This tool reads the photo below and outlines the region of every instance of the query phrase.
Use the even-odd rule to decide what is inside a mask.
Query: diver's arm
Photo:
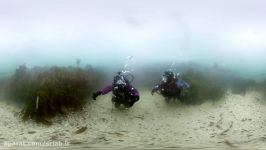
[[[189,84],[185,81],[181,79],[179,79],[176,81],[176,85],[178,88],[185,89],[186,89],[190,87],[190,84]]]
[[[137,101],[138,99],[139,101],[139,95],[140,95],[137,89],[130,85],[129,88],[131,96]]]
[[[139,93],[137,89],[130,85],[129,87],[132,95],[135,96],[139,96]]]
[[[159,84],[155,86],[154,86],[151,92],[152,96],[154,93],[155,92],[156,92],[160,89],[160,85]]]
[[[96,98],[100,95],[104,95],[112,91],[112,85],[108,85],[104,87],[100,90],[94,93],[93,94],[93,99],[96,100]]]
[[[131,107],[135,104],[134,103],[138,101],[140,97],[140,95],[137,89],[130,85],[129,84],[129,88],[128,86],[130,93],[131,97],[130,98],[128,102],[129,102],[129,106]]]
[[[104,95],[112,91],[112,85],[108,85],[104,87],[100,90],[100,91],[102,95]]]

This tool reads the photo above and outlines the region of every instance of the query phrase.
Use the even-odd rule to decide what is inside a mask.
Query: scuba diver
[[[112,91],[113,94],[112,99],[112,103],[116,106],[114,107],[118,108],[123,104],[125,109],[133,106],[135,102],[137,102],[139,99],[139,93],[137,89],[136,89],[130,84],[133,80],[134,78],[132,74],[125,75],[124,73],[120,72],[119,71],[115,77],[114,77],[112,85],[108,85],[104,87],[100,90],[94,93],[93,94],[93,99],[96,100],[96,98],[100,95],[104,95]],[[131,82],[128,79],[129,76],[133,77],[132,78]]]
[[[175,74],[174,72],[170,71],[165,71],[161,78],[161,79],[160,83],[155,86],[152,90],[151,93],[152,95],[156,92],[164,96],[166,101],[167,102],[168,102],[172,99],[178,99],[182,101],[182,99],[181,95],[182,90],[189,88],[190,86],[189,84],[180,78],[180,74],[179,73]]]

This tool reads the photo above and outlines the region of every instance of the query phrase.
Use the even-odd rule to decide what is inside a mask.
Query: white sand
[[[201,105],[192,106],[184,105],[180,103],[173,104],[166,104],[161,96],[157,95],[151,96],[149,91],[141,91],[141,100],[128,110],[112,110],[111,100],[111,94],[106,96],[102,96],[88,105],[80,112],[70,115],[66,118],[59,117],[55,118],[53,125],[48,127],[37,124],[31,121],[26,122],[22,122],[17,115],[19,109],[15,106],[0,102],[0,113],[1,117],[0,128],[0,141],[45,141],[52,140],[69,141],[71,147],[91,147],[114,148],[123,148],[127,147],[134,148],[175,148],[179,147],[198,148],[218,147],[227,148],[231,147],[244,148],[266,148],[266,106],[263,102],[258,93],[254,92],[247,93],[246,96],[235,95],[228,93],[224,99],[215,104],[208,102]],[[87,130],[79,134],[75,134],[76,130],[84,126],[88,126]]]

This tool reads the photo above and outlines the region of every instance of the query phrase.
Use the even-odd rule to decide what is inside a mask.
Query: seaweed
[[[235,94],[245,95],[248,90],[254,89],[258,87],[258,82],[257,84],[255,80],[250,79],[246,79],[241,77],[236,76],[229,71],[218,68],[207,68],[203,71],[189,70],[183,74],[184,79],[192,86],[185,92],[185,102],[189,103],[190,104],[200,104],[207,100],[211,100],[211,101],[215,102],[222,98],[224,95],[227,89],[231,89],[232,93]]]
[[[7,85],[7,81],[10,79],[7,77],[1,77],[0,80],[0,97],[4,97],[5,95],[5,88]]]
[[[262,97],[265,102],[266,100],[266,79],[265,79],[259,83],[256,88],[258,92],[259,91],[262,95]]]
[[[256,81],[251,79],[235,78],[233,82],[232,83],[232,87],[231,85],[232,91],[232,93],[236,94],[245,95],[247,91],[253,89],[251,88],[256,88],[258,86],[256,82],[254,82]]]
[[[214,102],[215,102],[223,97],[225,93],[225,88],[219,84],[219,83],[215,76],[212,76],[211,74],[193,70],[189,70],[182,75],[184,80],[188,82],[190,84],[190,88],[185,91],[184,90],[183,98],[183,102],[187,104],[200,104],[206,101],[207,100],[211,100]]]
[[[92,69],[80,68],[80,66],[74,67],[35,67],[32,69],[28,69],[24,64],[17,69],[15,73],[10,80],[8,86],[8,97],[13,100],[17,102],[25,104],[25,106],[21,112],[21,116],[24,121],[29,119],[46,124],[52,124],[51,119],[55,116],[59,114],[66,115],[70,112],[80,110],[84,105],[87,102],[86,99],[91,93],[94,87],[99,84],[99,79],[101,76],[99,72]]]

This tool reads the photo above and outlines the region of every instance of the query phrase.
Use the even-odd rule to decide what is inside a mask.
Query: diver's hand
[[[101,96],[101,92],[99,91],[98,90],[95,94],[94,92],[92,98],[93,96],[93,100],[97,100],[96,99],[100,94]]]
[[[94,92],[92,98],[93,96],[93,100],[96,100],[97,96],[96,92],[95,94]]]
[[[160,89],[160,85],[159,84],[157,85],[156,86],[152,88],[151,95],[155,95],[153,94],[158,91]]]
[[[155,89],[152,89],[151,94],[153,97],[155,90]]]
[[[139,96],[138,95],[136,96],[132,96],[129,100],[129,107],[132,107],[133,106],[135,102],[139,100]]]
[[[138,95],[136,96],[132,96],[131,99],[134,103],[135,102],[139,100],[139,96]]]
[[[138,101],[139,100],[139,96],[135,96],[135,101]]]

